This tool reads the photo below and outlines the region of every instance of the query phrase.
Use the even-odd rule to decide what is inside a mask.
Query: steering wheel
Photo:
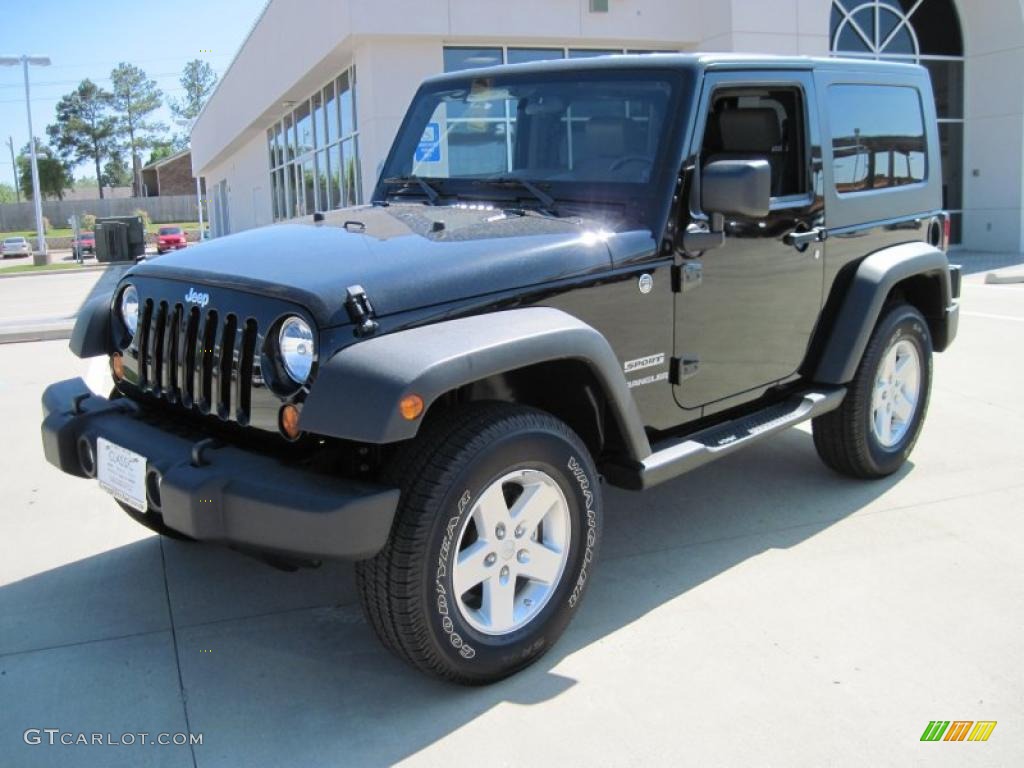
[[[652,159],[646,156],[638,155],[627,155],[618,159],[611,164],[609,168],[610,171],[617,171],[627,164],[633,162],[643,163],[649,168],[653,166],[653,162]]]

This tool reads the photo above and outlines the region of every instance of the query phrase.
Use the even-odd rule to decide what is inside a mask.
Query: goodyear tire
[[[932,342],[927,322],[917,309],[905,303],[888,307],[876,326],[841,408],[812,420],[814,444],[823,462],[838,472],[852,477],[868,479],[885,477],[894,473],[902,467],[916,444],[927,412],[932,376]]]
[[[597,473],[585,445],[568,426],[545,412],[499,402],[468,405],[424,426],[420,436],[393,466],[403,494],[388,544],[375,558],[356,564],[357,582],[365,614],[383,643],[402,658],[423,671],[454,682],[476,685],[497,681],[534,662],[554,644],[577,611],[592,575],[601,535],[602,513]]]

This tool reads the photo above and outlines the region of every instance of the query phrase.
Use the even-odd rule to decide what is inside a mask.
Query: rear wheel
[[[429,425],[395,466],[402,495],[389,543],[375,558],[356,564],[357,580],[364,611],[379,637],[390,649],[421,670],[462,684],[482,684],[499,680],[535,661],[557,640],[575,613],[592,572],[601,533],[601,503],[596,471],[584,443],[566,425],[549,414],[519,406],[493,403],[471,405]]]
[[[840,473],[860,478],[878,478],[893,474],[904,464],[916,443],[927,412],[932,374],[932,345],[928,325],[918,309],[906,304],[892,306],[881,318],[868,344],[859,367],[841,407],[813,420],[814,443],[819,455],[826,464]]]

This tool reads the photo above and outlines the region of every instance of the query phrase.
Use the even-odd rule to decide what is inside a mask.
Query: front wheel
[[[932,374],[932,342],[927,322],[917,309],[907,304],[898,304],[888,309],[876,326],[845,399],[840,408],[814,419],[812,423],[815,446],[824,463],[840,473],[859,478],[879,478],[893,474],[905,463],[918,439],[928,407]]]
[[[595,468],[585,445],[570,428],[549,414],[529,408],[498,403],[473,404],[429,425],[394,466],[403,493],[389,542],[375,558],[356,564],[357,582],[364,611],[383,644],[421,670],[462,684],[483,684],[499,680],[534,662],[556,642],[577,610],[593,571],[601,534],[601,497]]]

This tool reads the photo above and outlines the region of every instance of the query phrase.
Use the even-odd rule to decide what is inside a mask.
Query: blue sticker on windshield
[[[440,129],[438,123],[431,122],[426,125],[424,132],[415,151],[415,161],[419,163],[424,162],[440,162],[441,158],[440,143]]]

